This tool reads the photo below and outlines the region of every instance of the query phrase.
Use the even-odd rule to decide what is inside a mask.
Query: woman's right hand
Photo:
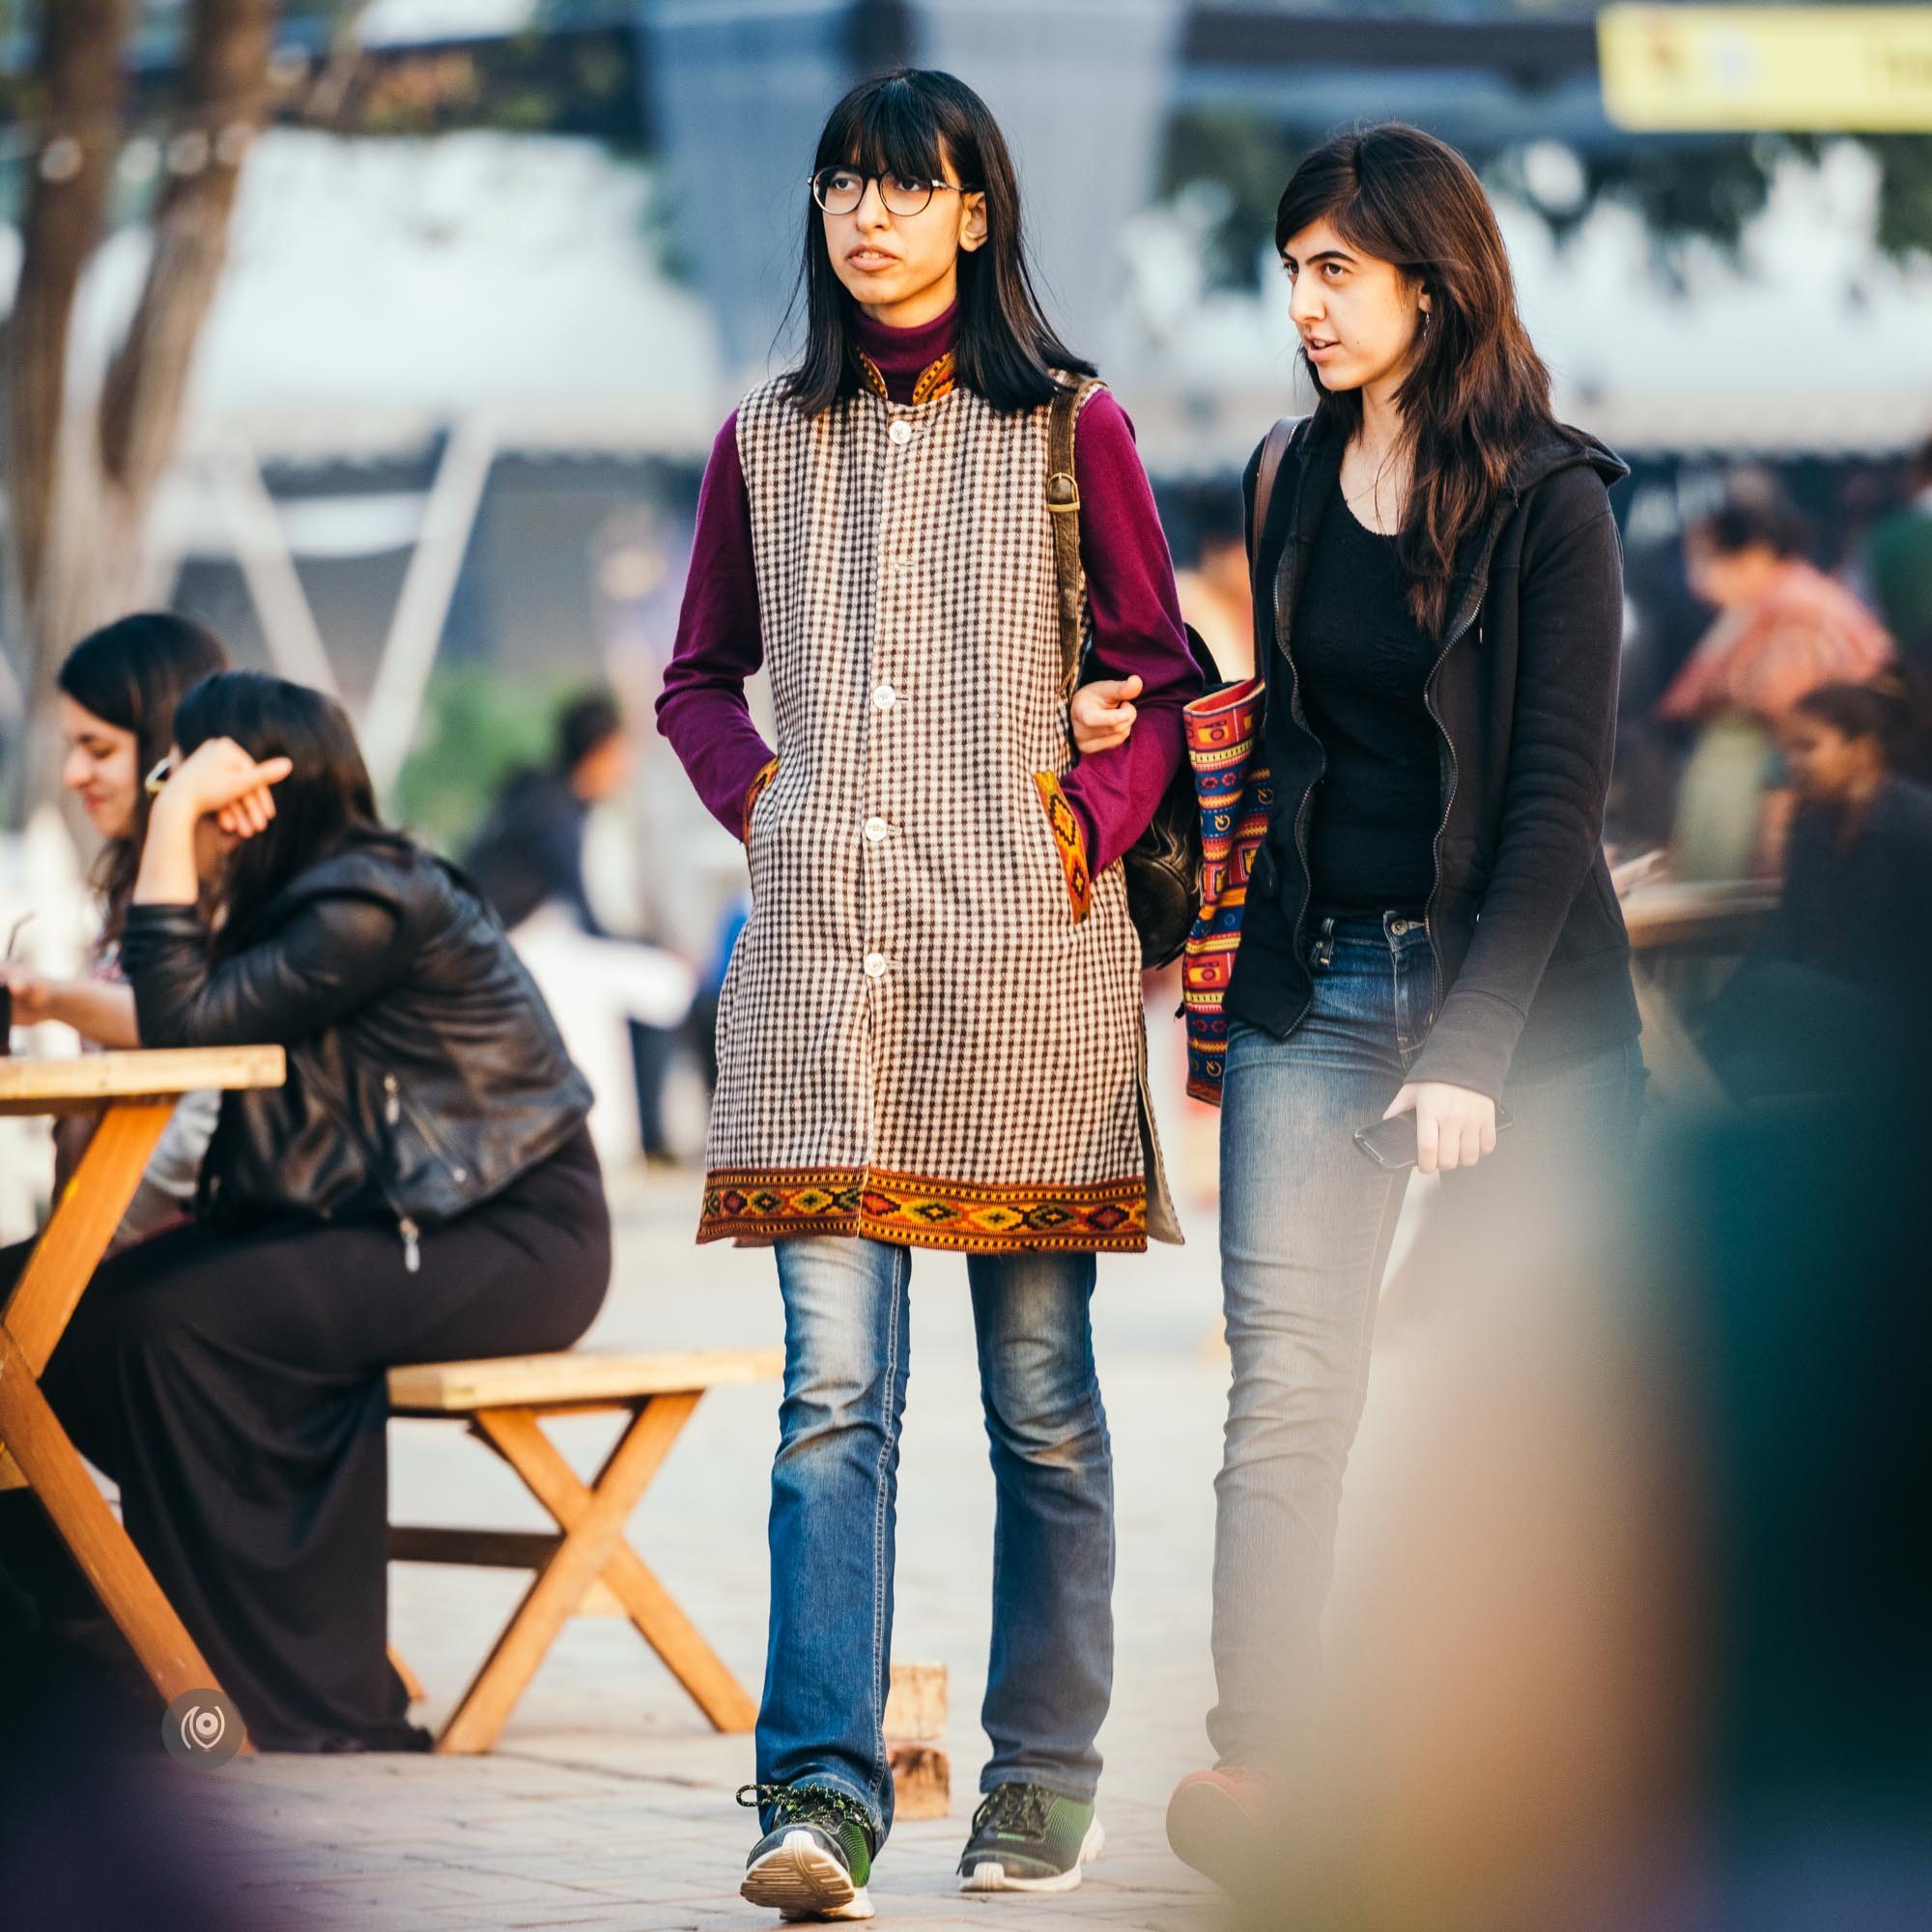
[[[208,739],[175,768],[156,803],[191,820],[213,814],[223,831],[242,839],[264,831],[275,812],[270,787],[292,772],[292,760],[282,755],[258,762],[231,738]]]
[[[1140,695],[1144,683],[1137,674],[1122,680],[1099,680],[1077,687],[1070,703],[1072,733],[1076,750],[1083,757],[1126,743],[1138,713],[1132,701]]]

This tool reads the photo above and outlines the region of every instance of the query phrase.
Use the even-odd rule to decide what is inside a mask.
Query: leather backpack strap
[[[1249,545],[1249,558],[1251,573],[1259,557],[1261,542],[1274,487],[1279,475],[1289,442],[1301,418],[1283,416],[1272,425],[1264,443],[1257,475]]]
[[[1078,412],[1088,385],[1059,384],[1049,411],[1045,497],[1054,532],[1058,621],[1062,653],[1062,697],[1069,699],[1078,682],[1081,653],[1080,600],[1081,579],[1080,541],[1080,499],[1075,471],[1075,432]]]

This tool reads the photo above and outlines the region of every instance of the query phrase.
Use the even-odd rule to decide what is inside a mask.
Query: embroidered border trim
[[[777,775],[780,763],[779,757],[775,756],[763,765],[754,777],[747,793],[742,814],[741,841],[749,847],[753,815],[758,802]]]
[[[923,370],[915,383],[911,403],[916,407],[951,394],[955,385],[955,364],[953,351],[947,351]],[[882,372],[871,358],[860,351],[859,359],[866,386],[883,400],[891,401],[889,387]]]
[[[760,1243],[806,1235],[856,1236],[909,1246],[977,1253],[1013,1253],[1045,1251],[1143,1252],[1147,1246],[1147,1195],[1144,1178],[1061,1187],[963,1182],[870,1170],[714,1170],[707,1175],[696,1239],[701,1243],[725,1238]]]
[[[1261,733],[1263,685],[1259,679],[1215,692],[1183,707],[1184,735],[1200,813],[1204,853],[1202,905],[1184,947],[1182,972],[1190,1096],[1218,1106],[1224,1081],[1227,1030],[1224,1004],[1236,964],[1252,865],[1267,830],[1276,793],[1270,773],[1255,760]]]
[[[1052,831],[1075,924],[1085,920],[1092,907],[1092,880],[1083,829],[1054,774],[1042,771],[1034,774],[1034,782]]]

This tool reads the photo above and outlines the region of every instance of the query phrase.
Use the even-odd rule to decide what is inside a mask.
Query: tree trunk
[[[102,233],[117,157],[121,72],[132,10],[130,0],[45,0],[40,67],[49,104],[51,137],[70,132],[79,142],[79,164],[71,174],[36,172],[29,200],[18,296],[6,336],[7,477],[11,509],[10,631],[27,664],[26,753],[12,788],[23,810],[55,793],[59,754],[52,693],[59,663],[79,635],[128,611],[143,578],[144,527],[155,492],[175,454],[196,343],[219,283],[242,158],[267,104],[275,0],[195,0],[185,71],[187,106],[179,131],[195,166],[169,173],[154,213],[154,247],[142,295],[98,397],[69,396],[68,346],[81,272]]]

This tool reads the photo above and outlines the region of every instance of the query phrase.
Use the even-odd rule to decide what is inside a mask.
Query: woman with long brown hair
[[[1643,1082],[1625,930],[1599,846],[1611,758],[1621,625],[1620,550],[1606,489],[1627,471],[1605,448],[1553,418],[1547,373],[1520,322],[1504,242],[1476,177],[1456,152],[1414,128],[1392,125],[1340,137],[1306,157],[1281,199],[1275,236],[1317,409],[1265,441],[1248,468],[1259,672],[1265,684],[1263,745],[1275,791],[1227,1001],[1221,1237],[1233,1382],[1217,1515],[1214,1647],[1219,1697],[1208,1724],[1219,1767],[1183,1780],[1169,1809],[1170,1839],[1185,1861],[1228,1880],[1248,1849],[1274,1776],[1302,1748],[1345,1464],[1362,1408],[1378,1293],[1408,1171],[1454,1172],[1446,1196],[1483,1210],[1493,1254],[1498,1198],[1536,1170],[1614,1161],[1626,1145]],[[1380,1122],[1378,1162],[1354,1141]],[[1499,1153],[1496,1129],[1512,1113],[1519,1124]]]

